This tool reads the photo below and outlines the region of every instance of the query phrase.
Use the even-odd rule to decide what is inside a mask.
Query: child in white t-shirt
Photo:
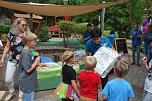
[[[145,81],[144,88],[143,97],[143,101],[152,101],[152,58],[151,61],[150,61],[148,66],[147,62],[147,58],[145,57],[142,58],[142,63],[143,63],[148,73],[146,78]]]

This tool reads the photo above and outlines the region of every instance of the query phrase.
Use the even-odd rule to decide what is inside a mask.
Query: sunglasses
[[[23,28],[24,26],[27,27],[27,24],[21,24]]]

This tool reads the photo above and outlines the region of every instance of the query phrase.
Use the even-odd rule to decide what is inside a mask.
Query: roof
[[[30,18],[30,14],[20,14],[14,13],[15,18],[16,17],[29,18]],[[39,20],[44,19],[42,17],[37,15],[33,14],[33,19],[41,19]]]
[[[60,28],[59,27],[55,25],[56,26],[52,26],[48,28],[48,30],[49,32],[54,31],[60,31],[62,29]]]
[[[116,2],[112,2],[99,4],[83,5],[57,5],[43,4],[27,3],[29,4],[22,3],[12,2],[0,0],[0,7],[3,7],[16,10],[24,12],[32,13],[37,14],[49,16],[73,16],[87,13],[102,9],[103,8],[104,8],[117,5],[123,3],[130,1],[128,0],[120,0]]]

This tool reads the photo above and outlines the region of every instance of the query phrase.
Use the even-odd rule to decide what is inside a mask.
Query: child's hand
[[[40,62],[40,57],[37,57],[35,60],[36,64],[38,65]]]
[[[40,62],[39,67],[45,67],[47,65],[45,63],[41,63]]]
[[[147,57],[143,57],[142,59],[142,63],[145,65],[147,65]]]

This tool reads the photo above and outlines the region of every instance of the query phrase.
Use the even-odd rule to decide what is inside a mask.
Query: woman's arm
[[[2,57],[0,61],[0,65],[3,65],[5,58],[8,53],[10,49],[10,41],[8,39],[5,47],[6,48],[4,48]]]

